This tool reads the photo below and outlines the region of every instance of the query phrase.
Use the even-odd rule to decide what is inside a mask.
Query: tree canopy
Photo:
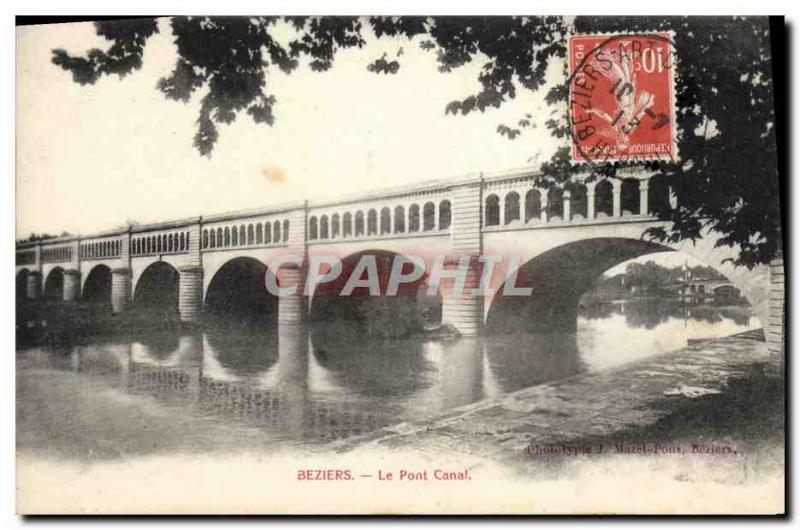
[[[443,75],[473,61],[482,61],[479,92],[451,102],[442,110],[450,114],[465,114],[499,107],[523,91],[547,90],[546,100],[554,109],[544,120],[554,137],[564,140],[563,148],[542,164],[541,186],[564,182],[577,172],[589,172],[589,178],[614,177],[619,164],[590,167],[570,162],[567,119],[568,72],[564,69],[564,84],[546,85],[548,64],[565,57],[569,33],[673,31],[677,62],[676,111],[680,160],[668,163],[646,163],[646,169],[663,174],[678,200],[678,207],[654,212],[670,226],[647,231],[646,237],[667,242],[700,238],[705,228],[719,233],[719,245],[738,246],[737,265],[751,266],[771,260],[781,248],[780,218],[769,24],[766,18],[674,17],[578,17],[573,20],[551,17],[171,17],[170,26],[178,52],[173,72],[158,82],[158,88],[169,99],[185,102],[202,92],[194,144],[202,155],[210,155],[218,137],[217,124],[231,123],[243,112],[258,124],[274,124],[273,107],[280,97],[269,90],[270,66],[290,73],[303,64],[315,71],[329,70],[341,49],[364,46],[367,31],[379,38],[409,39],[434,55]],[[141,68],[145,44],[159,29],[156,19],[95,22],[96,33],[110,42],[106,50],[93,49],[78,57],[59,49],[53,50],[53,63],[70,72],[77,83],[91,84],[106,74],[126,75]],[[401,71],[402,52],[383,54],[364,67],[377,75],[392,75]],[[499,124],[496,131],[514,141],[543,117],[524,114],[513,124]],[[290,25],[292,36],[287,43],[276,38],[274,29],[279,20]]]

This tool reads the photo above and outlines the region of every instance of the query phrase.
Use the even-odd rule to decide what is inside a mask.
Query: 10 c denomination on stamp
[[[675,56],[670,33],[655,32],[644,34],[605,35],[601,34],[571,36],[568,43],[569,79],[569,124],[572,138],[571,157],[577,163],[602,164],[608,162],[645,161],[677,161],[675,110]]]

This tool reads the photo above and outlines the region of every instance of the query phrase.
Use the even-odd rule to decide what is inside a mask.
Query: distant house
[[[688,278],[683,287],[683,297],[693,299],[723,299],[738,300],[741,296],[740,290],[725,279],[701,277]]]

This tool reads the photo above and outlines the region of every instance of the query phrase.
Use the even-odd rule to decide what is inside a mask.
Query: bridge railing
[[[537,186],[534,175],[491,180],[484,184],[482,220],[484,229],[492,230],[525,226],[534,226],[552,223],[575,223],[598,222],[627,217],[651,217],[657,209],[675,208],[674,197],[661,177],[637,176],[615,179],[601,179],[590,181],[577,177],[563,185]]]
[[[30,265],[34,265],[36,262],[36,250],[32,249],[27,249],[25,250],[18,250],[15,255],[16,259],[16,266]]]
[[[80,256],[81,260],[98,260],[112,258],[119,258],[122,251],[122,241],[118,238],[110,238],[106,239],[93,241],[81,241],[79,248]],[[50,249],[42,249],[43,253]]]
[[[386,237],[401,237],[449,233],[452,222],[452,197],[449,189],[445,188],[438,190],[426,190],[425,192],[363,200],[339,205],[335,204],[310,208],[307,217],[307,241],[311,243],[334,240],[351,240]]]
[[[56,247],[49,247],[41,249],[41,259],[43,263],[51,263],[68,262],[73,260],[73,246],[58,246]]]
[[[185,229],[174,229],[164,231],[135,233],[131,235],[130,244],[130,252],[131,256],[143,256],[185,253],[189,251],[190,231]]]
[[[203,226],[201,237],[201,250],[206,251],[217,249],[227,249],[235,247],[260,247],[283,246],[288,241],[290,226],[290,221],[283,216],[272,215],[252,219],[238,219],[222,222],[214,222]]]

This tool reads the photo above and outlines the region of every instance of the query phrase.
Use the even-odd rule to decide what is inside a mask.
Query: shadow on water
[[[278,334],[275,329],[263,325],[259,322],[255,323],[245,322],[241,324],[229,319],[224,320],[216,319],[204,329],[205,341],[208,349],[204,354],[211,355],[224,368],[238,375],[251,375],[266,371],[278,362],[279,352]]]
[[[416,337],[397,339],[383,339],[353,334],[350,330],[350,323],[346,320],[337,320],[323,326],[314,326],[311,331],[312,352],[317,363],[334,376],[341,386],[362,396],[386,397],[391,396],[401,397],[409,395],[427,386],[427,373],[432,369],[426,362],[423,353],[423,339]]]
[[[132,339],[143,346],[143,354],[157,361],[164,361],[174,354],[179,347],[180,341],[180,335],[178,331],[172,330],[155,330],[148,333],[139,333],[133,334]]]

